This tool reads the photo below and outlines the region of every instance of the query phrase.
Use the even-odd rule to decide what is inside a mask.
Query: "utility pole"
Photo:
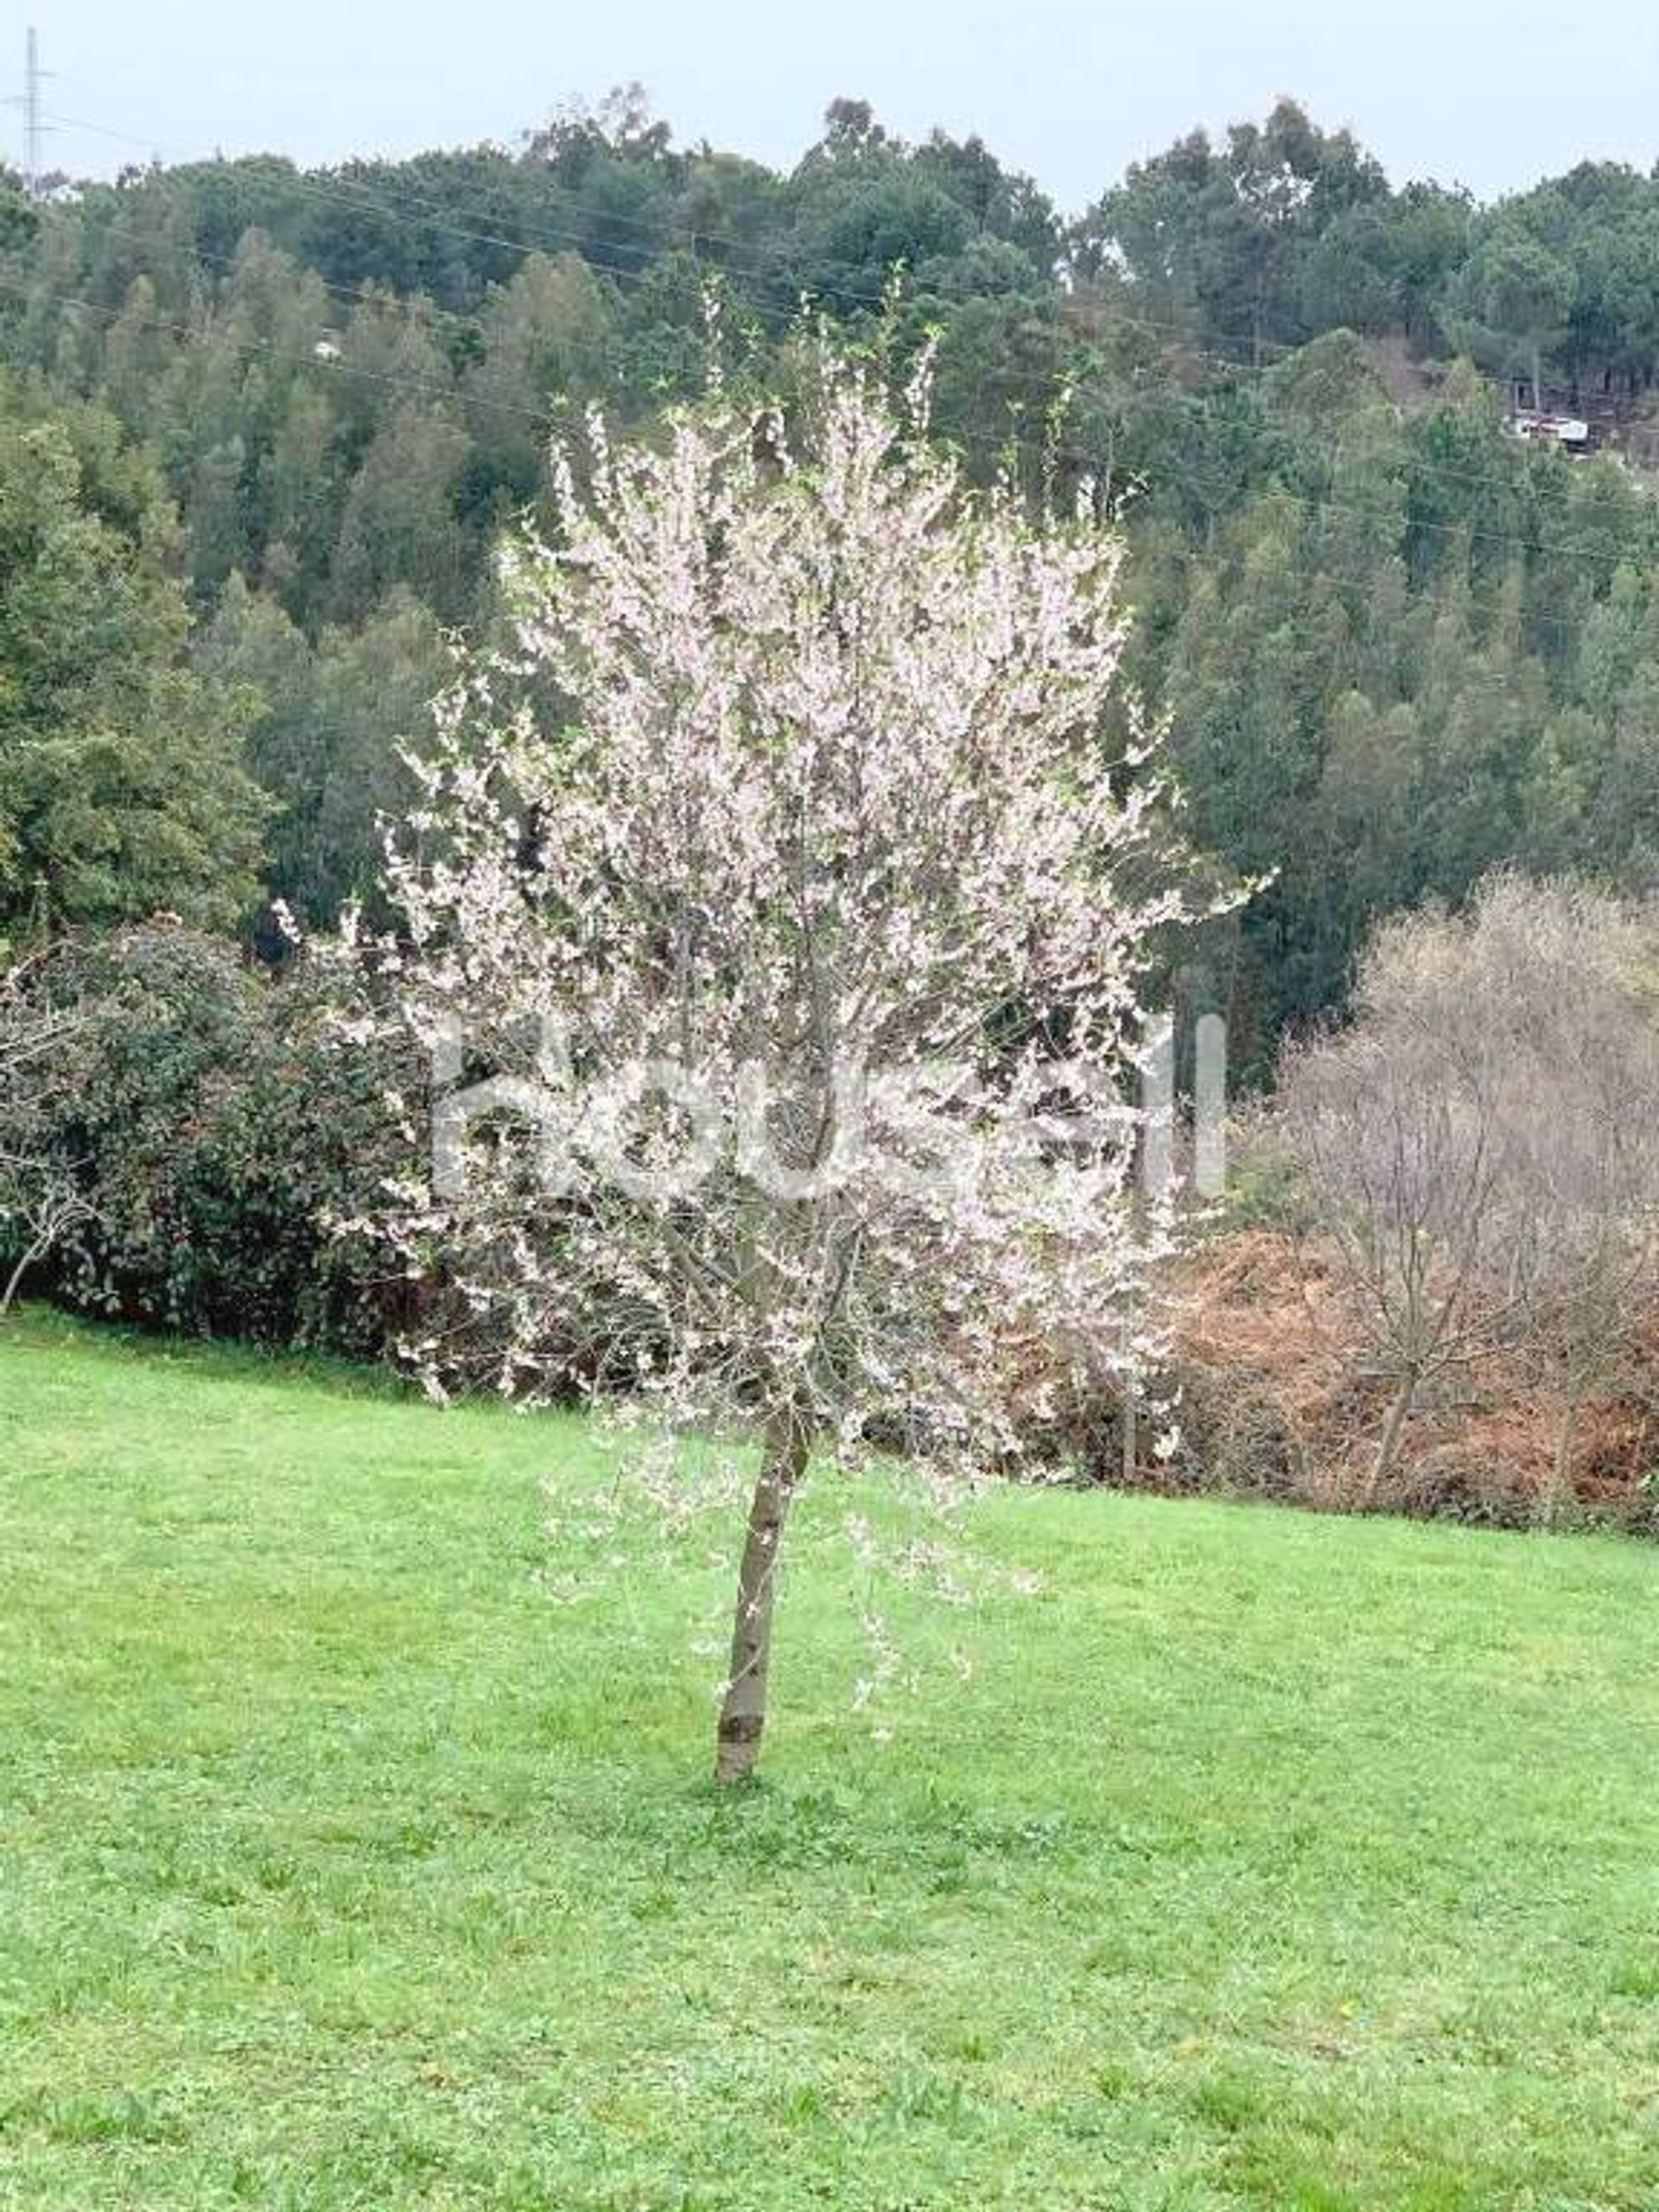
[[[29,198],[38,197],[41,168],[41,144],[42,134],[41,91],[43,73],[40,67],[38,38],[35,28],[30,25],[26,31],[24,110],[25,117],[25,183]]]

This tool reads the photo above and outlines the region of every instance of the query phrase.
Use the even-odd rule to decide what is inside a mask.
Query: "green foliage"
[[[423,734],[429,702],[446,679],[449,666],[436,620],[425,605],[405,588],[389,591],[359,626],[329,626],[313,645],[271,595],[255,594],[234,575],[198,640],[198,660],[204,671],[242,696],[248,716],[246,746],[251,769],[276,805],[266,835],[267,885],[306,923],[326,928],[348,902],[374,905],[380,860],[379,818],[409,799],[399,749]]]
[[[1541,404],[1543,358],[1560,349],[1577,293],[1573,265],[1522,226],[1492,229],[1484,236],[1448,291],[1446,321],[1448,329],[1471,353],[1500,370],[1526,372],[1535,404]]]
[[[104,924],[168,907],[196,920],[227,924],[239,918],[255,894],[262,800],[241,765],[238,724],[229,700],[188,667],[187,601],[163,567],[168,520],[143,474],[121,454],[112,423],[86,409],[64,420],[37,395],[0,387],[0,931],[57,921]]]
[[[1124,181],[1085,215],[1074,235],[1074,251],[1084,274],[1123,283],[1153,314],[1190,324],[1194,334],[1259,363],[1268,344],[1309,334],[1300,315],[1304,289],[1316,291],[1308,268],[1327,229],[1388,196],[1384,175],[1345,131],[1325,135],[1292,102],[1281,100],[1263,124],[1236,124],[1218,148],[1200,130],[1155,159],[1132,166]]]
[[[1659,508],[1611,462],[1574,466],[1509,437],[1484,386],[1453,381],[1437,408],[1404,416],[1388,399],[1353,340],[1328,337],[1292,356],[1256,386],[1258,448],[1274,440],[1274,468],[1175,569],[1162,548],[1130,586],[1152,628],[1139,672],[1172,706],[1174,751],[1190,794],[1197,841],[1243,874],[1276,873],[1240,920],[1235,1046],[1260,1066],[1284,1025],[1304,1025],[1342,1000],[1357,945],[1373,918],[1435,895],[1455,900],[1499,862],[1641,881],[1654,841],[1652,629],[1659,571]]]
[[[518,153],[490,147],[308,173],[269,157],[137,172],[1,223],[0,356],[17,370],[0,426],[0,486],[16,601],[0,675],[0,933],[17,934],[36,912],[95,922],[167,905],[205,922],[247,921],[255,879],[319,924],[376,884],[378,829],[441,671],[439,628],[493,620],[492,548],[505,521],[545,501],[547,439],[596,403],[628,429],[703,388],[711,357],[706,289],[715,280],[728,375],[788,385],[791,317],[804,293],[903,364],[930,338],[939,349],[935,427],[981,479],[1007,465],[1033,493],[1067,499],[1086,483],[1128,539],[1135,671],[1150,708],[1170,714],[1198,833],[1224,874],[1277,870],[1276,881],[1203,963],[1254,1065],[1266,1067],[1278,1032],[1340,1003],[1356,944],[1376,916],[1430,893],[1453,899],[1497,861],[1641,880],[1659,844],[1658,538],[1650,489],[1612,464],[1576,468],[1508,435],[1502,388],[1512,376],[1628,412],[1659,368],[1659,181],[1615,164],[1587,165],[1491,208],[1427,182],[1395,189],[1348,132],[1322,130],[1291,102],[1214,138],[1199,131],[1136,167],[1068,230],[1037,188],[973,137],[899,141],[857,99],[833,102],[820,141],[788,175],[705,147],[679,148],[633,89],[537,132]]]
[[[226,944],[171,925],[58,944],[29,986],[36,1001],[66,1018],[66,1040],[45,1059],[28,1099],[30,1143],[64,1169],[88,1209],[40,1282],[69,1304],[99,1314],[195,1332],[378,1351],[392,1308],[385,1290],[385,1261],[359,1242],[330,1234],[330,1221],[363,1207],[393,1158],[385,1058],[342,1043],[305,970],[273,978]],[[0,1154],[16,1148],[0,1116]]]

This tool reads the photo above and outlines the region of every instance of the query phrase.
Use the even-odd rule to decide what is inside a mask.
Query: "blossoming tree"
[[[391,841],[401,1010],[454,1086],[437,1107],[434,1163],[397,1192],[396,1231],[417,1267],[436,1250],[467,1310],[490,1316],[503,1387],[530,1396],[572,1372],[665,1414],[661,1431],[754,1435],[729,1664],[717,1726],[720,1779],[749,1774],[765,1725],[774,1592],[787,1517],[810,1467],[897,1452],[952,1491],[1015,1451],[999,1381],[1022,1342],[1091,1371],[1138,1363],[1147,1347],[1123,1322],[1119,1290],[1143,1281],[1154,1234],[1131,1198],[1133,1121],[1113,1110],[1141,1030],[1137,993],[1152,933],[1180,913],[1148,745],[1109,758],[1103,723],[1123,641],[1115,540],[1091,521],[1033,515],[1007,487],[976,494],[925,437],[925,378],[903,396],[822,345],[791,419],[715,397],[671,422],[660,442],[613,452],[595,423],[582,454],[556,459],[557,531],[519,537],[505,556],[513,642],[467,664],[440,709],[420,807]],[[432,1331],[411,1349],[439,1376],[446,1345]],[[531,1157],[502,1128],[529,1122],[537,1138]]]

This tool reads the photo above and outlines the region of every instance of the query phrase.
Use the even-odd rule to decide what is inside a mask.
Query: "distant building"
[[[1510,427],[1514,434],[1530,443],[1559,446],[1572,457],[1582,457],[1593,449],[1590,426],[1585,420],[1573,416],[1518,407],[1510,416]]]

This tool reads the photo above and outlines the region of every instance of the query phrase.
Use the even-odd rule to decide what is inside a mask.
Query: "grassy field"
[[[881,1745],[849,1704],[861,1656],[848,1569],[812,1554],[787,1587],[766,1785],[729,1802],[706,1785],[711,1663],[689,1650],[699,1580],[640,1562],[610,1601],[556,1606],[543,1587],[542,1479],[593,1480],[595,1452],[577,1423],[430,1411],[347,1378],[93,1337],[33,1315],[0,1337],[0,2203],[45,2212],[210,2212],[219,2207],[764,2212],[779,2207],[1455,2212],[1659,2207],[1659,1554],[1607,1540],[1502,1536],[1101,1496],[1004,1496],[978,1515],[982,1546],[1045,1576],[1043,1595],[997,1599],[969,1621],[974,1679],[932,1672]],[[963,1624],[916,1599],[905,1639],[937,1656]]]

